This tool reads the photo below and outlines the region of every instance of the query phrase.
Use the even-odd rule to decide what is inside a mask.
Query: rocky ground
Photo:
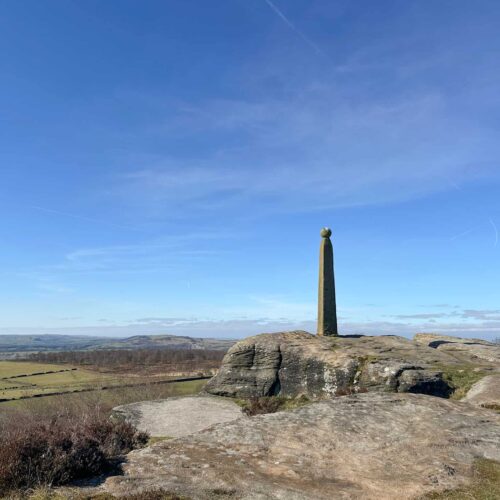
[[[500,461],[500,414],[458,402],[421,395],[405,394],[367,393],[315,403],[292,411],[237,419],[180,439],[159,442],[147,448],[129,453],[124,475],[108,479],[105,484],[106,491],[119,495],[160,487],[196,499],[224,498],[253,499],[320,499],[345,498],[380,499],[408,499],[433,491],[458,487],[469,479],[474,460],[480,456]]]
[[[500,374],[500,346],[481,341],[424,335],[419,335],[413,341],[399,337],[353,337],[319,338],[301,331],[258,336],[243,340],[230,349],[217,376],[207,386],[208,393],[237,397],[276,395],[293,397],[306,394],[313,402],[299,409],[251,417],[243,415],[233,400],[211,396],[181,398],[119,408],[120,413],[156,435],[179,436],[130,453],[124,466],[124,475],[107,478],[102,488],[117,496],[159,488],[193,499],[231,498],[240,499],[408,499],[459,487],[470,482],[478,459],[500,460],[500,396],[498,391]],[[463,401],[445,399],[463,395]]]

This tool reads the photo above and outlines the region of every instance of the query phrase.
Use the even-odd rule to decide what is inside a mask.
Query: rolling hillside
[[[185,349],[213,349],[227,350],[236,341],[223,339],[198,338],[170,335],[144,335],[121,338],[98,337],[63,335],[0,335],[0,358],[6,359],[14,356],[19,353],[77,350],[113,349],[150,349],[154,348]]]

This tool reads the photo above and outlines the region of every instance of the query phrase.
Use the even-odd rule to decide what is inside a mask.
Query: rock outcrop
[[[466,395],[462,400],[463,401],[475,405],[494,410],[500,412],[500,375],[488,375],[473,385]]]
[[[279,395],[292,397],[306,395],[314,398],[350,394],[354,392],[379,391],[420,393],[446,397],[452,390],[443,376],[442,366],[459,366],[461,361],[445,352],[399,336],[358,336],[320,337],[301,331],[272,334],[262,334],[242,340],[233,346],[228,352],[217,375],[210,380],[205,389],[210,394],[242,398]]]
[[[130,453],[124,466],[124,475],[108,478],[104,486],[111,494],[124,495],[159,488],[198,500],[222,498],[261,500],[281,498],[329,500],[333,498],[356,498],[384,500],[416,498],[423,494],[459,487],[470,479],[474,460],[482,457],[500,461],[500,416],[494,412],[451,400],[412,394],[367,393],[335,398],[314,403],[293,411],[250,417],[216,425],[204,431],[181,438],[159,442],[147,448]]]
[[[451,336],[422,333],[414,336],[414,341],[420,344],[429,346],[443,352],[458,356],[461,359],[470,363],[483,362],[493,364],[500,369],[500,345],[496,344],[480,339],[474,339],[460,338]]]

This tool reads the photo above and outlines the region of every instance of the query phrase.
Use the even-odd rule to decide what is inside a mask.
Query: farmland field
[[[105,390],[99,390],[83,393],[69,393],[61,395],[54,395],[41,398],[23,399],[16,399],[8,401],[0,402],[0,426],[2,415],[9,410],[18,410],[25,414],[54,413],[58,408],[77,407],[84,407],[97,404],[108,410],[115,406],[139,401],[161,399],[171,397],[193,395],[199,393],[207,382],[206,380],[191,380],[193,381],[174,382],[169,384],[148,386],[118,387]]]
[[[17,376],[42,372],[53,371],[58,371],[71,367],[62,366],[59,364],[51,364],[31,362],[22,362],[0,361],[0,379],[12,378]]]
[[[171,380],[172,376],[168,374],[152,377],[137,376],[136,374],[107,374],[94,370],[63,364],[51,364],[15,361],[0,361],[0,400],[8,401],[61,393],[68,394],[73,392],[106,389],[128,385],[143,385],[153,381],[156,383]]]

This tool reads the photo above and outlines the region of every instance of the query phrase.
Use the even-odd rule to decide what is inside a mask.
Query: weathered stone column
[[[330,240],[331,230],[325,227],[320,232],[322,239],[320,246],[319,282],[318,297],[318,324],[317,335],[338,336],[336,306],[333,259],[333,251],[332,244]]]

